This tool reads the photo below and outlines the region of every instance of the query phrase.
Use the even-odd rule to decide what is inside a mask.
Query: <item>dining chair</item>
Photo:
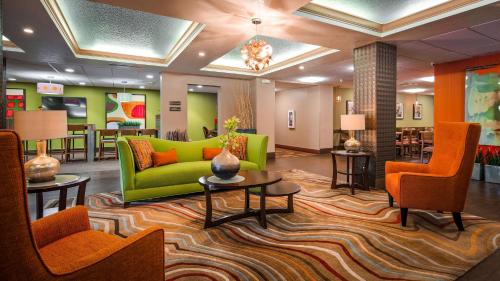
[[[116,140],[118,134],[118,130],[112,129],[101,129],[103,130],[99,130],[99,160],[103,159],[104,158],[106,153],[105,148],[106,150],[106,145],[110,145],[114,148],[113,149],[112,155],[113,153],[115,159],[119,158],[118,157]]]
[[[83,124],[69,124],[68,127],[68,135],[65,141],[65,157],[66,161],[75,160],[75,152],[83,152],[85,161],[87,161],[87,150],[88,152],[87,143],[87,137],[88,139],[87,130],[87,126]],[[78,140],[82,142],[82,148],[77,150],[75,143],[78,143]]]

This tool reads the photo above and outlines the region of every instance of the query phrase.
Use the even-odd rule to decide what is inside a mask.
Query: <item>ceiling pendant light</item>
[[[272,47],[265,41],[258,38],[257,26],[262,22],[260,18],[253,18],[252,21],[256,28],[256,37],[244,45],[241,50],[241,55],[247,66],[251,69],[255,71],[260,71],[268,67],[272,56],[273,51]]]

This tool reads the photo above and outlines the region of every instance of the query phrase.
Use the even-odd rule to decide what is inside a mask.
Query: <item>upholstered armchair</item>
[[[86,208],[81,206],[72,208],[38,220],[31,224],[27,207],[27,194],[22,159],[23,155],[18,135],[11,131],[0,130],[0,212],[2,220],[0,226],[0,279],[5,280],[164,280],[164,244],[163,230],[159,228],[151,228],[124,239],[97,231],[91,230]]]
[[[480,135],[481,128],[479,124],[456,122],[445,122],[437,124],[435,129],[434,150],[433,156],[428,164],[419,164],[399,162],[386,162],[385,170],[386,174],[386,188],[389,195],[389,204],[392,208],[395,199],[401,211],[401,225],[406,227],[408,208],[411,208],[452,212],[455,223],[460,231],[464,230],[460,214],[463,210],[470,179],[472,172],[475,155]]]

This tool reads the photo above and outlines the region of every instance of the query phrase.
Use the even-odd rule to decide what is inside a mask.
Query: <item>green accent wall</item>
[[[217,94],[213,93],[206,93],[188,92],[187,99],[187,106],[188,128],[188,136],[192,141],[205,139],[202,129],[202,127],[206,127],[210,130],[214,129],[214,120],[217,116]]]
[[[87,118],[76,118],[68,119],[68,124],[95,124],[97,129],[105,129],[105,94],[110,93],[123,92],[123,88],[92,87],[84,86],[68,86],[64,85],[64,96],[69,97],[85,97],[87,100]],[[130,89],[126,89],[126,93],[139,94],[146,94],[146,128],[155,128],[155,116],[160,114],[160,91],[156,90]],[[25,89],[26,97],[26,110],[37,110],[41,105],[42,96],[36,92],[36,83],[29,83],[7,82],[7,88],[18,88]],[[58,141],[52,146],[55,148],[59,148],[60,146]],[[78,142],[76,147],[81,147],[80,141]],[[32,145],[30,142],[30,149],[32,149]]]

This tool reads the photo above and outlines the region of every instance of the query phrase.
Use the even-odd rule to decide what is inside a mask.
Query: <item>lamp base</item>
[[[38,182],[45,182],[50,181],[55,179],[55,175],[59,172],[60,166],[60,162],[56,159],[47,155],[46,152],[46,141],[37,141],[37,155],[34,159],[30,160],[24,164],[24,168],[26,176],[29,182],[37,183]]]
[[[347,152],[353,153],[357,153],[359,152],[361,147],[361,143],[352,136],[351,135],[350,139],[346,140],[344,144],[344,147]]]

